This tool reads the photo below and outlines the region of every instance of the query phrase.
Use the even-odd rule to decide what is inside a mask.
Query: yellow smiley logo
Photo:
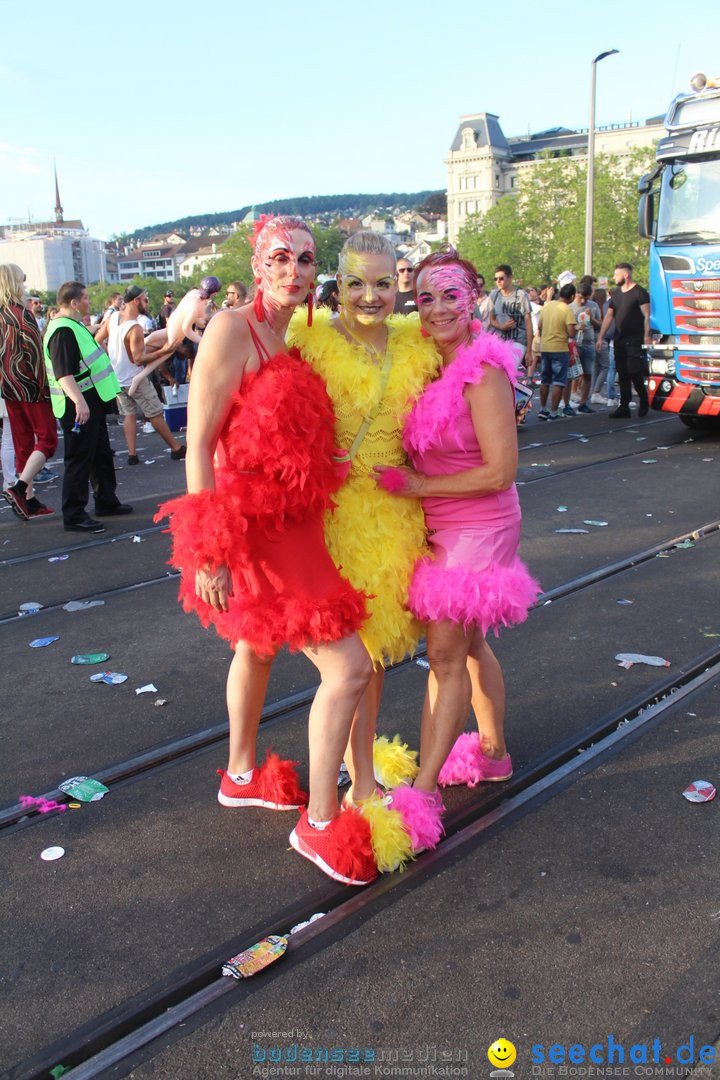
[[[507,1040],[502,1038],[495,1041],[488,1049],[488,1058],[491,1064],[500,1068],[505,1068],[511,1066],[517,1058],[516,1050],[513,1044]]]

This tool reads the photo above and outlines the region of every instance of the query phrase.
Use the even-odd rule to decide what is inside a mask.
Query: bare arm
[[[233,396],[240,386],[247,364],[251,357],[251,340],[245,319],[222,312],[213,319],[202,338],[194,365],[188,409],[187,456],[186,463],[187,485],[189,493],[215,489],[213,459],[219,437],[230,410]]]
[[[429,476],[407,469],[387,471],[402,474],[406,482],[403,490],[397,489],[399,494],[421,497],[479,497],[507,490],[513,484],[517,469],[518,454],[514,396],[504,371],[488,366],[481,384],[466,386],[465,397],[470,408],[474,428],[483,459],[483,465],[454,474],[435,476]],[[375,472],[379,478],[385,470],[377,466]]]
[[[595,346],[597,352],[601,352],[602,345],[605,335],[611,324],[614,316],[613,310],[609,306],[603,318]]]
[[[640,306],[644,319],[644,342],[647,346],[652,343],[650,324],[649,320],[650,318],[650,304],[642,304]]]
[[[76,421],[81,425],[85,423],[89,417],[89,408],[77,384],[75,377],[71,375],[66,375],[58,379],[59,384],[65,395],[74,403],[76,414]]]

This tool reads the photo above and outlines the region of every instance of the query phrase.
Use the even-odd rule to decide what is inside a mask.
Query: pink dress
[[[507,490],[478,497],[445,498],[437,497],[422,499],[432,554],[416,563],[409,594],[409,607],[418,618],[428,622],[449,619],[463,624],[466,631],[477,626],[484,632],[524,621],[541,588],[518,556],[521,527],[521,512],[515,484]],[[471,345],[460,351],[438,380],[428,386],[410,414],[405,426],[404,445],[416,470],[430,476],[454,474],[484,464],[474,429],[470,409],[463,395],[465,385],[481,383],[487,364],[504,369],[511,385],[515,384],[517,363],[510,347],[496,336],[481,332]]]

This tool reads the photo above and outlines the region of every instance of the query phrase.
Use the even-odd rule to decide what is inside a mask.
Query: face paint
[[[474,282],[462,266],[452,264],[422,271],[417,282],[417,304],[422,326],[433,338],[440,348],[452,348],[468,340],[470,335],[470,326],[477,297]]]
[[[473,283],[464,268],[458,265],[449,265],[430,269],[421,274],[422,286],[418,283],[417,296],[418,307],[426,307],[441,297],[469,322],[472,318],[477,296]]]
[[[344,319],[350,324],[356,323],[361,326],[372,326],[383,322],[392,313],[396,292],[396,286],[394,262],[389,256],[371,253],[363,254],[348,252],[344,260],[339,282],[340,296]]]
[[[269,307],[295,306],[304,302],[310,287],[315,272],[315,246],[313,238],[305,229],[286,226],[282,218],[270,220],[258,234],[253,261],[253,271],[260,277],[264,303]]]

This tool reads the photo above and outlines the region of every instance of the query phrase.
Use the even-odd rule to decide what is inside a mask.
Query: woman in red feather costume
[[[218,798],[225,807],[261,806],[275,810],[298,809],[309,802],[290,838],[293,848],[335,879],[350,884],[365,884],[377,875],[367,822],[356,809],[338,809],[337,778],[354,712],[371,674],[371,662],[356,632],[366,616],[365,598],[342,577],[325,550],[322,516],[343,478],[333,458],[334,413],[322,379],[304,362],[298,350],[285,348],[285,333],[293,311],[311,295],[315,262],[315,244],[307,225],[299,218],[279,217],[264,220],[256,235],[253,262],[258,291],[252,305],[219,313],[207,327],[194,367],[189,404],[186,466],[188,494],[163,505],[159,515],[170,515],[174,563],[182,572],[180,594],[185,610],[195,610],[204,626],[211,624],[236,649],[226,685],[230,732],[228,769],[223,772]],[[309,801],[300,787],[293,763],[272,754],[256,768],[256,736],[273,658],[283,644],[305,652],[322,677],[309,717],[310,777]]]

